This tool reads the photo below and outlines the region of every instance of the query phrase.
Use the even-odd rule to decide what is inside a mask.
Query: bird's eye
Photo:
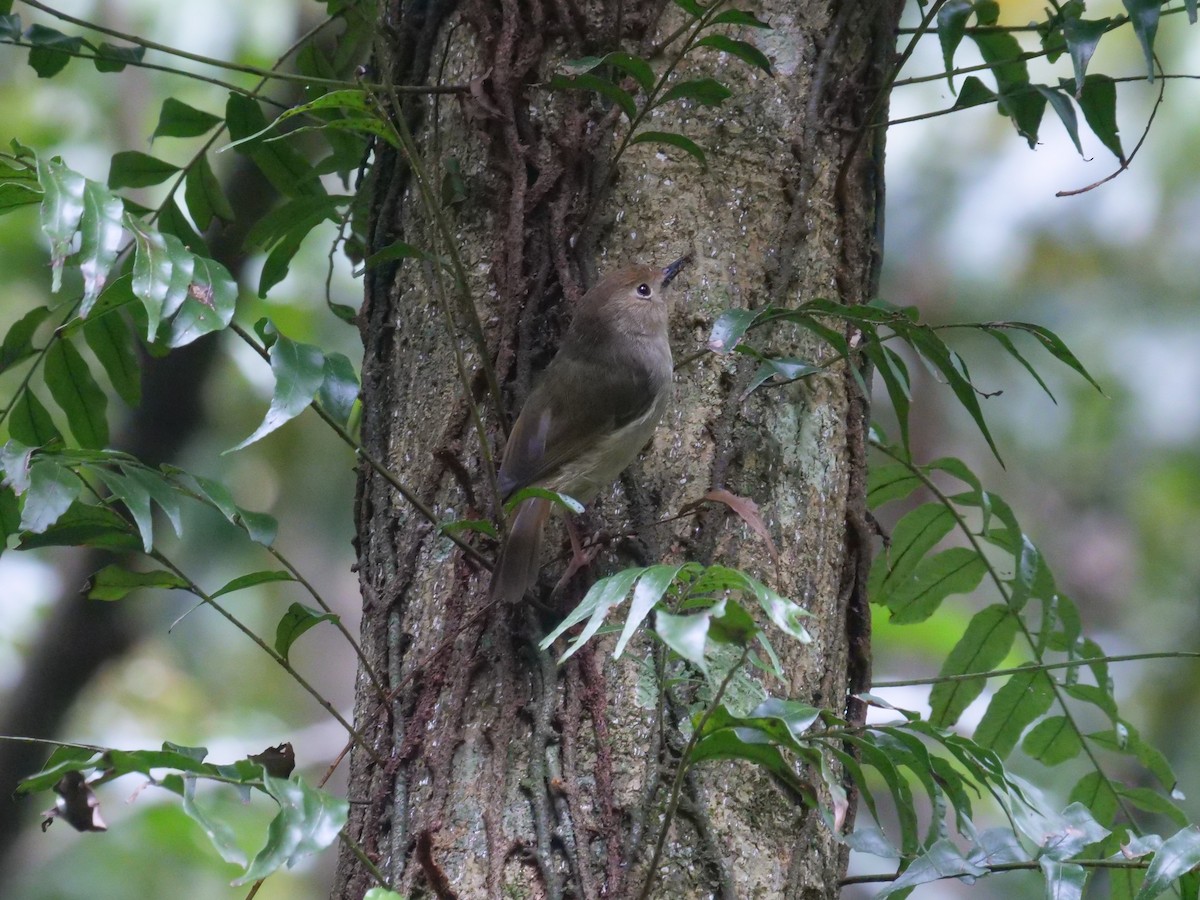
[[[639,296],[643,298],[647,298],[651,296],[652,290],[649,284],[645,283],[642,283],[637,286],[636,291]]]

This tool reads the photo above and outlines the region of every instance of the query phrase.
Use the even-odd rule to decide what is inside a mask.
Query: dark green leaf
[[[1053,685],[1044,671],[1031,668],[1027,671],[1014,674],[995,694],[975,731],[974,740],[981,746],[992,750],[1002,759],[1006,758],[1015,747],[1025,729],[1050,708],[1054,698]]]
[[[153,524],[150,494],[141,483],[103,467],[97,467],[94,472],[106,486],[114,497],[118,498],[125,505],[139,532],[145,552],[149,553],[153,545]]]
[[[1122,0],[1129,15],[1130,20],[1144,53],[1147,69],[1147,79],[1152,83],[1154,79],[1154,43],[1160,16],[1162,0]]]
[[[1038,723],[1026,736],[1021,747],[1030,757],[1039,761],[1048,766],[1057,765],[1078,755],[1082,749],[1080,737],[1072,723],[1064,716],[1051,716]]]
[[[86,342],[104,369],[113,387],[121,398],[133,408],[141,402],[141,372],[132,334],[128,325],[119,313],[114,311],[104,315],[91,317],[83,324],[83,331]]]
[[[23,550],[52,546],[88,546],[102,548],[118,552],[136,552],[142,549],[140,538],[133,533],[128,523],[119,515],[105,508],[75,503],[51,526],[42,534],[27,533],[21,536],[19,547]]]
[[[88,772],[98,767],[102,762],[102,752],[90,748],[80,747],[60,746],[55,749],[41,770],[21,780],[16,789],[16,794],[29,794],[49,790],[68,772],[80,771]]]
[[[84,211],[84,193],[87,181],[83,176],[66,167],[58,157],[47,161],[39,156],[38,165],[39,181],[43,190],[41,210],[41,225],[51,244],[52,292],[57,292],[61,285],[62,270]]]
[[[235,515],[232,520],[234,524],[245,531],[251,540],[264,546],[272,546],[278,531],[278,523],[276,519],[268,514],[250,511],[237,506]]]
[[[695,46],[706,46],[727,53],[740,59],[750,65],[760,69],[768,75],[773,75],[769,59],[754,45],[742,40],[736,40],[720,34],[710,34],[696,42]]]
[[[677,83],[665,92],[655,103],[655,107],[661,106],[676,100],[692,100],[709,107],[717,106],[733,94],[727,86],[713,78],[702,78]]]
[[[964,35],[967,21],[974,10],[974,3],[969,0],[949,0],[938,9],[937,24],[937,31],[950,90],[954,92],[953,75],[953,62],[955,53]]]
[[[51,77],[61,71],[70,61],[73,54],[78,54],[84,43],[83,38],[76,36],[68,36],[54,29],[35,23],[29,29],[26,36],[29,42],[34,45],[30,50],[28,60],[29,64],[37,73],[40,78]]]
[[[867,502],[870,508],[875,509],[889,502],[907,497],[923,485],[921,481],[905,464],[893,463],[881,466],[873,465],[868,468]]]
[[[104,73],[119,72],[123,71],[127,65],[140,63],[144,57],[146,48],[141,46],[118,46],[102,41],[96,48],[96,56],[93,62],[97,71]]]
[[[336,615],[315,610],[294,602],[278,623],[274,647],[277,653],[287,660],[292,644],[305,632],[323,621],[337,621]]]
[[[176,238],[191,252],[205,255],[209,254],[206,242],[187,219],[176,196],[171,198],[161,209],[158,221],[158,229],[165,235],[170,235]]]
[[[1086,77],[1079,103],[1087,123],[1101,143],[1124,164],[1125,158],[1119,137],[1115,111],[1116,101],[1116,89],[1114,80],[1106,75],[1094,74]],[[1085,375],[1090,382],[1090,376]]]
[[[1073,106],[1068,96],[1064,93],[1053,88],[1041,85],[1034,85],[1034,89],[1045,98],[1062,122],[1078,152],[1083,157],[1083,150],[1079,138],[1077,117]]]
[[[402,241],[396,241],[368,257],[363,265],[367,270],[383,263],[405,258],[411,258],[426,259],[431,257],[427,252]]]
[[[582,90],[595,92],[618,106],[631,122],[637,115],[636,103],[629,93],[608,79],[601,76],[586,73],[571,77],[556,75],[550,80],[549,87],[553,90]]]
[[[815,792],[810,784],[800,779],[778,749],[765,741],[747,740],[753,736],[753,729],[725,728],[708,735],[698,741],[693,747],[688,762],[691,766],[708,760],[737,759],[751,762],[777,777],[784,784],[788,786],[796,797],[812,809],[818,805]]]
[[[267,793],[279,803],[280,811],[269,825],[266,845],[258,853],[244,874],[233,883],[236,887],[265,877],[285,865],[291,866],[304,856],[322,851],[336,842],[348,816],[348,802],[307,786],[298,775],[286,780],[274,778],[264,772],[264,783]]]
[[[35,351],[33,337],[37,329],[50,313],[49,307],[37,307],[27,313],[11,326],[0,345],[0,372],[6,371],[14,365],[32,356]]]
[[[891,543],[886,555],[875,557],[869,582],[869,591],[873,602],[886,590],[890,590],[889,582],[902,583],[915,569],[928,552],[946,536],[955,525],[955,518],[950,510],[938,503],[926,503],[906,514],[893,528]]]
[[[108,443],[108,428],[106,415],[107,397],[96,383],[86,362],[70,340],[60,339],[52,342],[45,356],[44,375],[46,385],[55,401],[65,414],[71,431],[82,448],[101,449]]]
[[[183,137],[195,137],[205,134],[222,121],[221,117],[195,108],[172,97],[167,97],[161,107],[158,122],[151,138],[152,141],[160,136]]]
[[[198,256],[194,260],[194,265],[183,303],[171,321],[167,342],[170,347],[177,348],[186,345],[207,334],[227,327],[232,319],[237,299],[237,286],[226,268],[216,261]]]
[[[108,176],[108,185],[113,188],[128,187],[144,187],[160,184],[173,174],[179,171],[179,167],[138,151],[123,151],[113,155]]]
[[[281,334],[269,351],[271,367],[275,380],[275,390],[268,410],[263,421],[253,434],[227,452],[239,450],[259,440],[302,412],[313,400],[325,379],[325,357],[319,348],[292,341]]]
[[[19,15],[11,13],[12,0],[0,0],[0,40],[9,41],[18,41],[21,37],[22,27]]]
[[[674,0],[675,4],[694,18],[700,18],[706,10],[704,6],[697,0]]]
[[[207,155],[202,155],[195,162],[187,174],[185,181],[185,200],[189,211],[198,228],[207,230],[214,216],[225,222],[233,221],[235,214],[208,162]]]
[[[649,64],[643,58],[622,52],[611,52],[599,61],[615,66],[634,78],[642,90],[647,93],[653,90],[656,80],[655,74]]]
[[[483,519],[467,519],[446,522],[439,525],[439,532],[443,534],[455,534],[465,531],[475,531],[493,538],[499,538],[499,533],[496,527],[491,521]]]
[[[964,80],[962,88],[952,109],[958,110],[991,103],[996,101],[997,95],[976,76],[970,75]]]
[[[197,780],[196,776],[189,773],[183,777],[182,807],[185,814],[194,820],[206,834],[223,860],[244,868],[248,860],[236,841],[236,836],[230,824],[221,818],[208,815],[195,802],[195,787]]]
[[[62,442],[62,438],[49,413],[28,386],[18,397],[8,420],[9,432],[11,437],[24,444],[31,446],[45,446],[55,441]]]
[[[759,316],[761,311],[746,309],[731,309],[722,312],[712,327],[708,343],[708,348],[716,353],[722,354],[732,352],[747,330]]]
[[[708,26],[711,27],[725,24],[762,29],[771,29],[770,25],[749,12],[738,9],[729,9],[721,12],[708,21]]]
[[[49,459],[41,459],[33,462],[30,468],[30,477],[28,489],[24,493],[20,530],[36,534],[42,534],[63,515],[79,495],[82,485],[77,475],[69,469]]]
[[[190,585],[176,574],[163,570],[156,570],[148,572],[134,572],[112,563],[94,574],[85,585],[84,592],[88,599],[110,601],[119,600],[136,590],[142,588],[167,589],[187,589]]]
[[[285,196],[292,197],[316,195],[326,193],[311,166],[299,152],[281,142],[264,142],[260,139],[238,144],[237,151],[249,156],[276,189]],[[231,93],[226,107],[226,121],[231,140],[235,142],[252,137],[267,128],[267,122],[257,102],[252,98],[236,93]]]
[[[900,578],[887,578],[880,592],[871,601],[885,606],[892,612],[891,621],[897,624],[911,624],[927,620],[937,609],[945,598],[951,595],[969,593],[977,587],[987,571],[987,563],[974,548],[957,547],[923,558],[911,572]]]
[[[286,581],[295,581],[295,577],[288,572],[280,570],[265,570],[246,574],[233,579],[209,595],[213,600],[223,595],[235,592],[266,583]]]
[[[962,637],[947,657],[939,674],[945,676],[988,672],[1002,662],[1011,648],[1018,626],[1018,619],[1007,606],[996,604],[985,608],[973,617]],[[930,722],[937,727],[948,727],[954,724],[965,709],[982,691],[985,685],[984,678],[944,682],[934,685],[930,694]]]
[[[40,202],[42,198],[42,192],[35,169],[16,168],[0,163],[0,216],[14,209]]]
[[[1178,827],[1183,827],[1189,824],[1187,815],[1173,802],[1153,789],[1141,787],[1128,787],[1114,783],[1118,795],[1128,800],[1140,809],[1167,817]]]
[[[345,355],[338,353],[330,353],[325,356],[323,370],[323,380],[317,396],[321,406],[335,421],[342,425],[346,425],[359,394],[359,381],[353,365]]]
[[[507,514],[526,499],[535,498],[546,499],[568,511],[577,515],[583,513],[583,505],[574,498],[567,495],[544,488],[534,486],[520,489],[507,498],[504,504],[504,509]]]
[[[1079,99],[1083,89],[1087,66],[1098,45],[1100,39],[1110,26],[1111,20],[1107,18],[1093,21],[1071,16],[1063,22],[1063,35],[1069,50],[1075,75],[1076,90],[1074,95]]]
[[[128,465],[123,468],[126,481],[135,483],[159,506],[170,523],[176,535],[181,534],[181,492],[157,470],[134,465]]]
[[[685,151],[699,162],[702,167],[707,167],[706,157],[702,148],[690,139],[678,133],[657,131],[641,131],[631,140],[630,144],[655,143],[666,144]]]
[[[1072,789],[1068,799],[1072,803],[1081,803],[1089,809],[1094,817],[1101,823],[1112,824],[1118,808],[1118,797],[1114,791],[1113,784],[1102,772],[1094,771],[1084,776]]]

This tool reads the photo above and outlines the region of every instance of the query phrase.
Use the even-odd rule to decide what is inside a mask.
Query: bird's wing
[[[500,493],[506,496],[521,488],[551,480],[557,471],[594,447],[600,440],[645,415],[654,403],[657,391],[650,373],[638,367],[606,364],[600,360],[575,358],[569,361],[554,361],[524,405],[507,443],[499,476]],[[563,390],[564,382],[571,389]]]

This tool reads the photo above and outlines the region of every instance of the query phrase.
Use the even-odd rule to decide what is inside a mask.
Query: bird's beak
[[[672,281],[685,265],[692,261],[694,254],[690,252],[673,262],[663,269],[663,278],[661,283],[662,287],[666,287]]]

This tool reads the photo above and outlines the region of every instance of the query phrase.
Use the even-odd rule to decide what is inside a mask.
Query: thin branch
[[[1045,671],[1086,666],[1099,663],[1113,663],[1146,660],[1167,659],[1200,659],[1200,652],[1184,651],[1157,652],[1084,658],[1053,663],[1042,663],[1004,669],[995,669],[985,673],[975,673],[911,679],[875,681],[871,684],[871,689],[904,687],[956,682],[983,678],[987,679],[1036,671]]]
[[[1148,868],[1150,862],[1143,860],[1103,859],[1071,859],[1063,862],[1087,868],[1140,870]],[[839,880],[839,886],[896,881],[901,876],[902,872],[849,876]],[[1019,862],[987,864],[979,866],[991,873],[999,873],[1013,871],[1040,870],[1041,864],[1037,861],[1031,860]],[[935,880],[941,880],[959,877],[955,875],[947,875]]]

